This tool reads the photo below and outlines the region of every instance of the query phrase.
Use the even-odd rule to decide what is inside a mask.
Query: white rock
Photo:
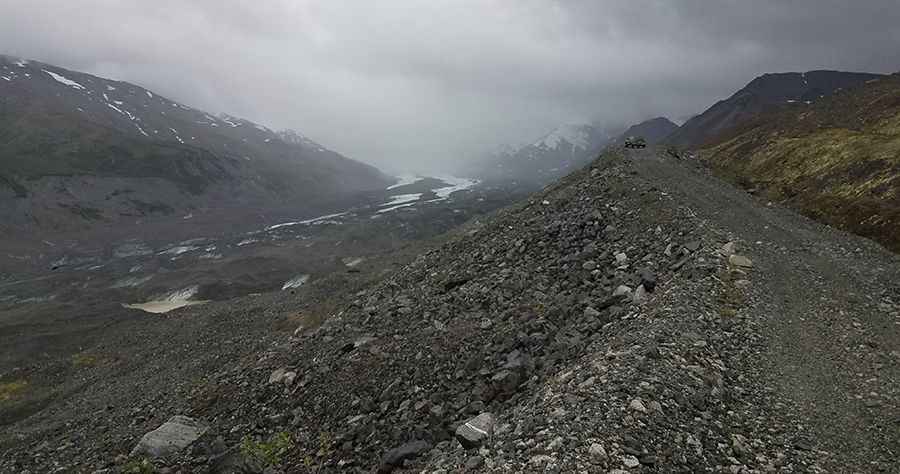
[[[157,429],[145,434],[131,452],[131,456],[145,455],[156,458],[169,456],[183,450],[192,444],[208,431],[208,426],[198,421],[188,417],[178,415],[171,418]]]
[[[627,456],[623,456],[622,460],[625,467],[630,468],[634,468],[639,466],[640,464],[639,460],[634,456],[630,455],[625,455]]]

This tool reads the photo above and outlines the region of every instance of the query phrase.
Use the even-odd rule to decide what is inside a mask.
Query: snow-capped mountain
[[[535,147],[555,150],[558,149],[571,147],[572,151],[576,152],[589,149],[592,144],[592,137],[596,131],[592,126],[584,124],[564,124],[554,130],[533,144]]]
[[[521,147],[493,153],[481,160],[475,174],[488,179],[507,179],[544,184],[579,168],[593,159],[606,144],[617,135],[620,130],[610,127],[603,127],[587,124],[571,123],[559,126],[536,141]]]
[[[63,228],[72,215],[82,220],[110,221],[149,214],[174,214],[195,208],[302,203],[309,206],[356,192],[383,189],[391,180],[375,168],[347,158],[293,131],[276,132],[255,122],[224,114],[215,115],[179,103],[132,83],[106,79],[38,62],[0,55],[0,218]]]

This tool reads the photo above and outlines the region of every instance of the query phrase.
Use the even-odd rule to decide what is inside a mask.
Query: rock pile
[[[805,452],[791,448],[792,427],[783,422],[765,387],[757,387],[738,370],[760,339],[741,316],[722,311],[718,294],[731,290],[729,266],[752,272],[751,264],[720,252],[727,240],[630,171],[628,162],[610,158],[571,176],[527,202],[498,214],[493,220],[424,255],[386,281],[363,292],[319,328],[302,331],[260,363],[256,371],[272,375],[243,393],[224,396],[203,415],[217,425],[255,417],[255,422],[230,428],[258,436],[284,431],[297,435],[287,466],[315,466],[325,472],[411,469],[438,472],[509,470],[559,472],[628,469],[693,472],[698,471],[803,470],[810,462]],[[224,371],[215,375],[220,384],[240,383],[245,374]],[[291,383],[276,383],[291,372]]]

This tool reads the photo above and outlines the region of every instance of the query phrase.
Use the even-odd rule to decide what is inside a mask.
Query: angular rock
[[[625,252],[620,252],[616,254],[615,255],[616,264],[619,266],[626,264],[628,262],[628,258]]]
[[[620,285],[614,290],[613,297],[621,297],[626,296],[630,298],[633,293],[633,289],[626,285]]]
[[[388,473],[401,466],[404,461],[417,457],[432,447],[428,442],[421,440],[413,440],[389,451],[382,457],[381,464],[379,468],[379,473]]]
[[[488,412],[484,412],[475,417],[468,420],[457,428],[455,435],[456,438],[465,449],[471,449],[479,447],[492,437],[495,424],[495,420],[492,414]]]
[[[604,462],[608,459],[608,455],[606,451],[602,445],[598,443],[592,443],[588,449],[588,453],[591,457],[591,461],[595,463],[600,463]]]
[[[641,281],[641,285],[649,292],[654,292],[657,282],[657,277],[650,269],[644,269],[639,272],[639,274]]]
[[[730,255],[728,260],[730,265],[736,267],[749,268],[753,266],[752,261],[748,257],[736,254]]]
[[[479,469],[484,463],[484,457],[476,455],[468,458],[465,463],[465,467],[467,471],[473,471]]]
[[[631,455],[627,455],[622,457],[622,461],[625,467],[630,468],[628,469],[634,468],[640,465],[639,461],[635,456]]]
[[[297,376],[297,373],[293,371],[289,371],[285,368],[279,368],[272,372],[268,380],[268,384],[284,383],[286,385],[291,385],[295,380]]]
[[[510,395],[515,392],[522,380],[519,370],[502,370],[494,375],[491,379],[492,384],[498,393],[504,395]]]
[[[154,458],[167,457],[177,453],[188,447],[199,439],[208,431],[209,427],[203,423],[188,417],[176,415],[156,429],[145,434],[131,452],[131,456],[145,455]]]
[[[638,398],[631,400],[629,407],[630,409],[641,413],[646,413],[647,409],[642,400]]]
[[[643,285],[639,285],[635,290],[633,295],[633,299],[634,303],[640,303],[646,300],[648,295],[647,291]]]
[[[736,253],[736,243],[732,241],[723,245],[721,249],[721,253],[726,257]]]

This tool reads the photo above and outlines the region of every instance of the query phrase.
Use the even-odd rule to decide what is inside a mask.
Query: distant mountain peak
[[[589,148],[591,143],[591,126],[587,124],[573,123],[561,125],[533,144],[536,146],[542,146],[551,149],[557,149],[561,143],[567,143],[575,147],[585,150]]]
[[[505,146],[487,154],[475,169],[465,172],[486,179],[498,179],[532,183],[545,183],[573,171],[588,162],[623,129],[616,127],[606,127],[580,123],[567,123],[557,127],[536,141],[519,147]]]
[[[665,138],[678,129],[677,125],[666,117],[656,117],[631,126],[615,141],[623,143],[628,136],[642,137],[650,144],[655,144],[660,142]]]

